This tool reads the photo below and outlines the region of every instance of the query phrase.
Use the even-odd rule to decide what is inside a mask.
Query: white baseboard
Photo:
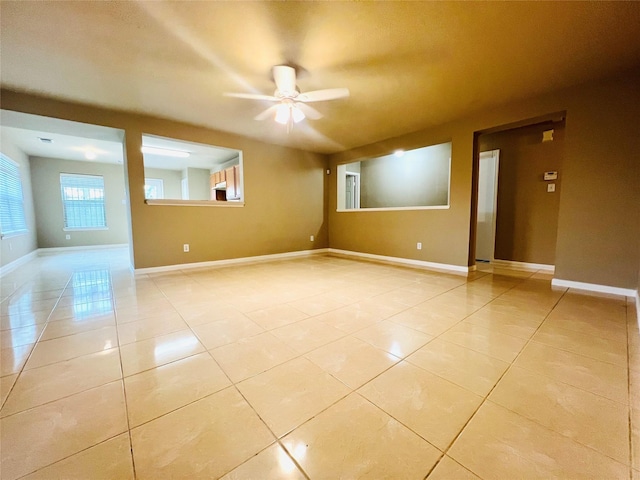
[[[30,261],[38,256],[38,250],[36,249],[9,263],[1,267],[0,268],[0,276],[3,276],[7,274],[21,266]]]
[[[378,261],[396,264],[421,267],[433,270],[442,271],[449,273],[462,274],[466,275],[469,271],[469,267],[431,262],[398,257],[394,257],[344,250],[329,248],[329,253],[333,253],[341,255],[357,257],[370,259]]]
[[[284,253],[263,255],[211,261],[200,262],[153,267],[140,268],[134,269],[134,273],[139,274],[157,273],[197,268],[222,266],[240,264],[269,261],[316,255],[329,252],[327,248],[289,252]]]
[[[571,288],[588,291],[632,297],[637,297],[637,290],[603,285],[587,283],[572,281],[554,278],[551,283],[553,286]]]
[[[495,259],[489,264],[503,268],[520,270],[527,271],[542,271],[548,273],[555,273],[555,265],[541,264],[513,261]]]
[[[38,248],[38,255],[45,255],[55,253],[76,251],[89,250],[106,249],[121,248],[128,247],[128,244],[107,244],[103,245],[96,245],[78,246],[60,247],[56,247]]]

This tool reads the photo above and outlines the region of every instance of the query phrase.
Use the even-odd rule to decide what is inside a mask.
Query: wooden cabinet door
[[[235,198],[239,200],[241,197],[241,187],[240,176],[239,165],[237,165],[233,167],[234,172],[235,184]]]
[[[230,167],[225,170],[226,178],[226,196],[227,200],[236,199],[236,171],[234,167]]]
[[[210,177],[210,200],[214,200],[216,199],[215,182],[215,174],[211,174]]]

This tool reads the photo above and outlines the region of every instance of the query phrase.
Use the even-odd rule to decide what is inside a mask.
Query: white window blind
[[[26,221],[25,217],[22,185],[19,168],[17,164],[3,154],[0,154],[0,229],[2,236],[17,234],[27,231]]]
[[[65,229],[102,229],[106,228],[105,206],[104,199],[104,180],[102,176],[71,174],[61,174],[60,179],[64,216],[64,225]]]

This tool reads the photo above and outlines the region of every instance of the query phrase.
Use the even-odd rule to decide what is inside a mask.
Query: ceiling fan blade
[[[298,108],[304,113],[306,117],[310,119],[315,120],[322,118],[323,116],[319,111],[312,107],[301,102],[296,102],[295,105]]]
[[[254,119],[260,121],[265,120],[271,116],[274,115],[279,105],[273,105],[254,117]]]
[[[280,93],[285,94],[292,93],[296,91],[296,72],[294,68],[284,65],[278,65],[273,67],[273,74],[277,89]]]
[[[279,101],[280,99],[276,97],[272,96],[259,94],[237,93],[224,93],[223,95],[227,97],[241,98],[246,99],[258,100],[275,101]]]
[[[347,88],[333,88],[329,89],[317,90],[308,92],[300,94],[296,99],[297,101],[308,102],[313,102],[330,100],[347,97],[351,94]]]

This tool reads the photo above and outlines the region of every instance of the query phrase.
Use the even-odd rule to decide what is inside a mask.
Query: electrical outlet
[[[310,241],[313,242],[314,240],[314,235],[311,235],[310,237]]]
[[[70,240],[71,238],[71,237],[68,233],[65,237],[66,240]]]
[[[422,244],[421,242],[417,242],[417,247],[416,245],[417,250],[421,250],[422,248]]]
[[[184,252],[188,252],[190,251],[190,247],[189,244],[184,244],[183,246],[183,250]]]

